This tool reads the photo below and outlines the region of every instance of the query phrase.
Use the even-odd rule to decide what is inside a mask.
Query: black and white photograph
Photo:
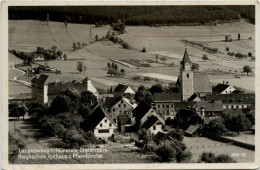
[[[8,165],[49,164],[150,164],[199,164],[218,163],[222,165],[226,163],[256,163],[256,140],[255,136],[256,118],[256,42],[256,12],[259,7],[255,2],[250,4],[206,5],[74,5],[8,5],[6,10],[7,30],[5,53],[2,57],[7,69],[4,73],[8,78],[6,93],[6,112],[2,112],[6,117],[6,137],[9,144],[5,146]]]

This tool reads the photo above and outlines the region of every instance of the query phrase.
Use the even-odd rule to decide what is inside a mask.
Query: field
[[[250,150],[239,147],[225,143],[220,142],[211,140],[207,138],[201,137],[192,137],[194,138],[188,137],[184,137],[184,142],[192,154],[192,160],[196,162],[199,158],[199,156],[203,151],[208,152],[212,152],[216,155],[221,154],[226,154],[230,156],[235,160],[240,163],[254,162],[254,160],[255,152]],[[240,154],[240,156],[236,157],[233,156],[237,154],[237,153]],[[241,156],[241,153],[242,154],[246,156]]]
[[[209,26],[166,26],[162,27],[134,26],[126,26],[127,33],[118,36],[131,46],[136,50],[129,50],[123,49],[120,45],[107,41],[101,41],[88,45],[84,48],[77,51],[73,51],[72,46],[73,42],[87,43],[94,38],[96,34],[100,37],[105,36],[110,27],[106,26],[97,28],[93,25],[83,24],[69,24],[67,29],[63,23],[55,22],[50,22],[48,27],[45,22],[30,20],[9,20],[9,49],[28,51],[35,51],[37,46],[41,46],[45,48],[49,48],[53,45],[57,45],[68,57],[68,61],[48,61],[47,64],[51,67],[61,70],[63,74],[49,74],[52,80],[67,81],[75,79],[79,80],[88,76],[98,88],[110,88],[110,86],[114,86],[118,83],[123,83],[131,85],[136,88],[141,85],[149,87],[156,82],[132,81],[133,77],[137,75],[157,75],[152,78],[159,78],[163,85],[175,80],[179,73],[179,64],[184,52],[185,46],[180,40],[184,39],[201,42],[209,46],[218,48],[223,54],[207,54],[209,58],[208,62],[202,61],[201,57],[205,52],[193,47],[187,46],[188,52],[192,61],[198,63],[200,67],[200,71],[206,71],[213,74],[208,75],[212,84],[220,83],[224,80],[229,81],[231,85],[240,86],[248,91],[254,91],[254,76],[241,75],[240,79],[235,78],[235,72],[241,73],[243,65],[249,65],[254,69],[255,62],[249,59],[238,60],[233,57],[226,56],[225,46],[225,42],[219,42],[223,40],[225,35],[231,35],[234,41],[226,43],[230,47],[230,51],[245,53],[251,52],[255,55],[254,34],[254,25],[250,24],[244,20],[238,23],[230,25],[228,24],[212,26],[211,32]],[[128,67],[117,62],[119,69],[125,69],[127,75],[123,78],[110,77],[107,73],[108,68],[107,63],[113,60],[129,61],[134,60],[149,60],[151,67]],[[85,74],[77,72],[76,67],[78,61],[82,61],[88,68]],[[18,62],[13,55],[9,55],[9,65]],[[241,41],[235,41],[238,31],[241,35]],[[155,63],[155,54],[159,54],[158,63]],[[160,60],[164,55],[167,59],[164,63]],[[145,53],[140,52],[144,46],[147,52]],[[247,38],[252,36],[252,41]],[[92,35],[90,38],[90,26]],[[39,62],[39,64],[45,64],[45,62]],[[217,69],[221,71],[216,73]]]

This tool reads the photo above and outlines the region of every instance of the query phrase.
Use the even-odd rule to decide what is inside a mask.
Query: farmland
[[[109,26],[96,27],[91,24],[92,37],[90,37],[90,25],[86,24],[69,24],[67,29],[63,23],[55,22],[50,22],[48,27],[45,22],[30,20],[9,20],[9,49],[28,51],[35,51],[37,46],[41,46],[45,48],[49,48],[53,45],[58,45],[56,46],[69,56],[66,61],[47,61],[48,66],[61,70],[63,74],[52,74],[48,73],[53,81],[69,81],[75,79],[79,80],[88,76],[98,88],[108,88],[117,84],[115,83],[123,83],[131,85],[135,88],[141,85],[149,87],[156,82],[154,81],[144,83],[142,80],[136,81],[132,80],[134,76],[139,75],[143,78],[147,75],[152,74],[157,75],[157,77],[153,77],[166,85],[177,77],[179,73],[179,63],[184,53],[185,45],[180,40],[185,39],[202,43],[213,48],[217,48],[223,53],[213,54],[207,53],[208,61],[202,61],[202,56],[205,52],[199,49],[187,45],[188,52],[192,61],[198,63],[201,71],[207,71],[210,80],[212,84],[217,84],[225,80],[236,86],[240,86],[248,91],[254,91],[254,76],[242,74],[242,67],[247,64],[254,70],[255,62],[248,58],[238,60],[232,57],[226,55],[224,37],[227,34],[236,39],[238,31],[241,35],[241,41],[226,42],[226,46],[230,46],[230,51],[239,52],[245,54],[252,52],[255,56],[254,35],[254,25],[251,24],[244,20],[240,22],[231,25],[227,24],[212,26],[211,32],[209,26],[167,26],[161,27],[135,26],[126,26],[127,33],[117,36],[129,44],[134,50],[123,49],[120,45],[109,41],[100,41],[88,45],[84,48],[76,51],[72,49],[73,42],[89,43],[90,39],[94,40],[94,34],[103,37],[110,28]],[[113,60],[124,61],[128,64],[135,62],[135,66],[131,67],[123,64],[117,63],[119,69],[124,69],[126,73],[125,77],[121,78],[113,77],[107,75],[107,63]],[[88,68],[85,74],[78,72],[76,68],[78,61],[82,61]],[[140,67],[138,60],[145,61],[149,61],[150,67]],[[16,62],[13,56],[9,56],[9,64]],[[143,47],[147,48],[145,53],[140,52]],[[158,63],[155,63],[156,54],[158,54]],[[167,59],[163,62],[160,60],[163,56]],[[240,75],[240,79],[235,78],[236,73]],[[44,62],[38,62],[38,64],[44,64]],[[247,39],[251,36],[252,40]]]

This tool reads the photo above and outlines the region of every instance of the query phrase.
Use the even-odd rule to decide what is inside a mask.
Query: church
[[[204,98],[206,94],[211,94],[212,92],[212,86],[205,72],[195,72],[192,68],[192,63],[190,60],[189,55],[187,51],[187,49],[185,49],[184,55],[182,60],[180,63],[180,74],[176,83],[176,87],[177,86],[179,91],[181,94],[181,100],[184,101],[190,101],[189,99],[192,97],[196,96],[200,98]]]

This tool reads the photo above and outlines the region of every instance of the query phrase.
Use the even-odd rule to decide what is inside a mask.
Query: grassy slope
[[[199,41],[210,41],[223,39],[225,34],[232,34],[233,38],[237,36],[237,32],[241,32],[241,38],[250,36],[254,39],[254,26],[243,21],[239,23],[231,25],[218,25],[212,28],[212,40],[209,36],[209,28],[201,26],[193,27],[159,27],[161,28],[140,26],[141,27],[127,26],[127,33],[119,36],[131,45],[140,49],[146,47],[147,51],[153,52],[169,56],[166,63],[170,64],[174,62],[174,67],[170,67],[160,64],[155,67],[145,68],[130,68],[120,65],[118,67],[126,69],[126,78],[121,79],[111,78],[106,74],[107,66],[107,62],[111,59],[155,59],[155,55],[148,53],[142,53],[130,50],[126,50],[119,46],[107,41],[98,42],[88,46],[84,49],[74,52],[72,49],[72,44],[74,41],[89,42],[89,34],[90,30],[89,25],[81,24],[69,24],[67,30],[62,23],[50,22],[48,27],[45,22],[30,20],[25,20],[21,21],[9,21],[9,48],[20,50],[28,50],[32,51],[36,50],[36,46],[42,46],[49,49],[52,45],[56,45],[68,54],[68,59],[74,60],[62,61],[49,61],[47,65],[62,70],[63,74],[57,75],[51,73],[53,80],[66,80],[81,79],[87,76],[97,81],[98,87],[102,87],[102,83],[106,88],[112,85],[116,82],[126,83],[137,87],[144,83],[129,81],[130,78],[141,73],[157,73],[176,76],[179,74],[179,63],[183,55],[185,46],[179,40],[182,38]],[[208,54],[210,60],[206,62],[202,61],[201,57],[204,52],[188,46],[188,50],[191,60],[200,64],[200,70],[219,69],[228,72],[229,70],[233,71],[241,72],[244,64],[254,67],[254,62],[246,60],[238,61],[228,58],[224,55],[215,56]],[[239,85],[242,79],[253,82],[255,78],[246,76],[241,79],[235,79],[233,74],[224,73],[220,75],[209,75],[209,78],[215,83],[220,82],[224,79],[228,79],[234,82],[234,84]],[[254,41],[242,40],[244,41],[228,43],[231,49],[239,49],[246,51],[254,51]],[[87,66],[87,70],[86,74],[79,74],[76,69],[78,59],[87,59],[83,61]],[[92,28],[92,37],[97,34],[101,37],[106,34],[109,27]],[[204,42],[210,45],[223,46],[225,45],[220,43]],[[251,89],[255,87],[246,84],[242,84],[243,88]],[[154,82],[144,84],[150,87]],[[150,40],[151,42],[151,51],[150,48]],[[233,48],[232,44],[237,48]],[[222,52],[224,50],[219,47]],[[255,83],[249,83],[252,85]]]

